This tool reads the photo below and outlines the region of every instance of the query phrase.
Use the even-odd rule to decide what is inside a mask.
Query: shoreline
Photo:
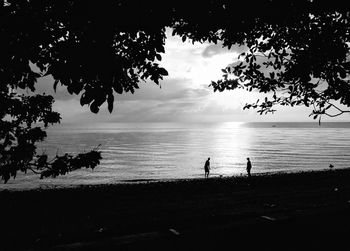
[[[235,243],[236,237],[249,242],[250,235],[255,239],[266,238],[264,245],[270,245],[286,241],[293,241],[297,250],[302,250],[300,245],[304,235],[312,242],[317,241],[324,244],[340,243],[339,236],[346,235],[350,225],[350,168],[322,171],[308,171],[289,174],[281,173],[270,175],[254,175],[252,180],[248,181],[247,177],[230,177],[137,183],[105,185],[92,185],[60,189],[45,189],[22,191],[0,191],[2,229],[6,230],[2,236],[6,250],[84,250],[82,249],[64,249],[73,243],[99,243],[103,247],[94,250],[110,250],[105,247],[112,239],[120,241],[112,242],[118,247],[129,246],[120,240],[127,236],[140,235],[140,233],[161,233],[161,243],[159,239],[148,241],[149,245],[169,244],[182,248],[188,245],[206,250],[206,245],[200,241],[204,235],[209,234],[208,246],[227,242],[239,246],[245,243]],[[168,238],[170,228],[181,234],[179,238]],[[271,236],[283,233],[280,241],[272,241]],[[146,245],[141,241],[134,241],[131,245]],[[251,243],[252,249],[264,247]],[[323,233],[328,236],[323,238]],[[21,242],[17,241],[20,236]]]
[[[144,178],[118,180],[112,183],[90,184],[41,184],[36,187],[9,187],[12,185],[18,185],[16,184],[1,184],[0,188],[0,192],[11,192],[32,191],[53,190],[76,189],[87,187],[91,188],[103,186],[115,186],[135,184],[146,184],[159,183],[196,181],[205,179],[203,173],[203,177],[177,178],[153,178],[148,179]],[[278,175],[282,175],[310,173],[315,173],[342,170],[350,170],[350,167],[345,167],[341,168],[338,168],[331,170],[328,168],[321,169],[299,170],[272,171],[258,172],[256,173],[252,172],[252,176],[257,177],[265,177]],[[231,175],[210,174],[209,179],[243,179],[247,177],[246,173],[242,172],[242,173],[235,175]],[[33,179],[39,179],[37,176]]]

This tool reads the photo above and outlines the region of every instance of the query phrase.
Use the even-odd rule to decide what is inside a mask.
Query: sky
[[[167,29],[167,37],[165,45],[165,52],[160,63],[169,73],[160,83],[161,87],[150,81],[140,83],[140,89],[136,90],[134,94],[129,93],[115,94],[114,111],[110,114],[105,103],[97,114],[93,114],[87,106],[81,107],[79,101],[79,96],[69,94],[65,87],[58,86],[57,91],[53,92],[53,79],[49,76],[38,80],[37,87],[37,92],[42,92],[53,95],[55,99],[54,110],[61,113],[62,122],[70,124],[121,122],[188,122],[193,123],[212,122],[247,122],[260,121],[283,122],[299,121],[314,122],[312,118],[308,116],[312,110],[306,107],[279,107],[274,114],[259,115],[256,110],[243,110],[244,105],[265,96],[256,92],[248,92],[244,90],[225,91],[220,93],[214,91],[209,85],[212,80],[218,80],[222,74],[221,69],[238,60],[237,57],[245,48],[237,46],[228,50],[219,44],[182,42],[181,38],[177,36],[171,36],[171,31]],[[336,121],[349,119],[349,116],[343,116]]]

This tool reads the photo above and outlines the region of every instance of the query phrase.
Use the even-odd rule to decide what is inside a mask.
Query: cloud
[[[223,43],[219,43],[217,44],[211,44],[206,47],[203,51],[201,55],[205,58],[210,58],[216,55],[218,55],[228,53],[235,53],[239,54],[248,50],[248,49],[249,48],[244,45],[240,46],[237,44],[234,45],[229,49],[225,47],[223,47]]]
[[[109,114],[105,103],[101,108],[99,114],[92,114],[89,110],[88,106],[81,107],[78,99],[57,99],[54,108],[61,113],[64,122],[73,123],[95,123],[111,121],[114,122],[141,122],[164,121],[184,121],[182,115],[187,114],[191,111],[198,111],[199,103],[206,101],[213,91],[204,85],[196,87],[192,85],[190,79],[166,79],[161,82],[162,88],[153,83],[143,83],[137,91],[133,94],[128,93],[120,95],[116,94],[113,113]]]
[[[98,114],[91,113],[88,106],[81,107],[79,103],[79,96],[69,94],[65,87],[59,87],[55,94],[53,90],[53,80],[49,78],[41,79],[37,85],[37,91],[53,94],[57,101],[53,108],[62,113],[63,123],[74,123],[78,125],[92,125],[100,123],[119,122],[216,122],[239,121],[289,121],[308,120],[307,115],[311,112],[304,109],[294,109],[281,108],[275,115],[259,116],[255,110],[243,110],[244,104],[255,101],[263,95],[255,92],[251,93],[243,90],[227,91],[221,93],[215,92],[208,86],[212,80],[218,80],[222,75],[221,69],[236,61],[238,54],[244,51],[245,47],[234,46],[230,50],[222,48],[222,44],[215,45],[207,43],[183,43],[179,37],[172,37],[168,34],[165,46],[165,52],[162,56],[163,60],[160,62],[160,66],[166,68],[170,74],[161,81],[160,87],[151,81],[139,83],[140,89],[136,90],[134,94],[128,93],[116,94],[113,113],[109,113],[105,103]]]
[[[124,93],[120,95],[116,95],[116,100],[124,101],[131,100],[141,100],[145,101],[149,100],[168,101],[176,99],[189,98],[198,98],[203,97],[210,94],[210,90],[203,86],[195,87],[190,79],[180,78],[169,78],[161,81],[161,87],[152,82],[140,83],[140,89],[137,89],[134,94],[128,93]]]
[[[66,100],[77,99],[77,101],[80,97],[80,95],[78,95],[72,94],[74,95],[69,94],[66,87],[61,85],[59,82],[55,91],[53,87],[54,85],[54,81],[53,77],[50,75],[38,79],[38,80],[35,86],[36,89],[35,92],[40,94],[44,93],[48,95],[52,95],[55,99],[56,100]]]

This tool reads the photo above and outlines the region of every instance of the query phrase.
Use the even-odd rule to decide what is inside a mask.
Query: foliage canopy
[[[273,94],[272,98],[252,104],[247,104],[246,108],[259,107],[259,113],[274,112],[273,105],[314,105],[314,116],[329,114],[328,109],[338,109],[339,114],[345,112],[331,102],[335,100],[346,106],[350,106],[349,59],[349,6],[343,1],[333,0],[331,5],[318,0],[281,1],[275,0],[245,1],[238,3],[228,0],[204,0],[199,3],[184,1],[173,1],[165,5],[158,1],[106,0],[102,2],[81,0],[9,0],[0,2],[0,175],[5,182],[19,171],[32,170],[43,177],[56,176],[83,167],[95,167],[101,158],[101,153],[96,149],[77,156],[66,154],[48,161],[47,155],[37,155],[35,143],[44,139],[46,134],[43,128],[37,126],[36,122],[42,122],[45,127],[60,121],[60,115],[52,110],[53,97],[42,94],[34,94],[37,79],[50,74],[55,80],[54,89],[59,84],[65,86],[70,94],[81,94],[80,105],[88,105],[93,113],[97,113],[101,105],[106,102],[111,113],[116,95],[126,92],[134,92],[140,81],[151,80],[157,84],[169,73],[159,65],[164,48],[166,27],[173,28],[173,34],[181,36],[182,40],[218,42],[222,41],[224,46],[229,48],[235,44],[246,45],[249,50],[241,54],[241,60],[223,69],[223,79],[211,82],[214,92],[242,88]],[[27,95],[18,93],[18,89],[28,89]],[[40,71],[35,71],[29,64],[35,64]]]

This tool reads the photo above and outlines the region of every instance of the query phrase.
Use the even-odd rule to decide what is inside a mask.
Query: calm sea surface
[[[316,123],[232,123],[210,124],[140,123],[117,124],[100,125],[88,128],[75,128],[67,126],[59,126],[49,129],[47,140],[39,145],[39,153],[45,152],[52,156],[57,153],[87,151],[99,145],[103,158],[101,165],[94,170],[83,169],[55,179],[40,180],[34,174],[20,175],[15,180],[11,179],[6,185],[1,184],[0,189],[13,189],[46,188],[54,186],[65,186],[85,184],[119,183],[129,181],[193,178],[204,177],[203,165],[206,159],[211,158],[212,176],[228,176],[245,174],[246,158],[250,156],[253,166],[252,173],[327,169],[331,163],[337,168],[350,167],[350,123],[324,123],[320,126]]]

